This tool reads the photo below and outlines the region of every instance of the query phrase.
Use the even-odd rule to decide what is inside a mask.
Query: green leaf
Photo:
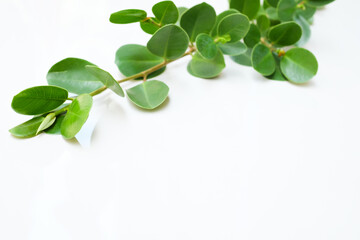
[[[145,11],[136,9],[126,9],[128,10],[124,10],[113,13],[110,17],[110,22],[117,24],[126,24],[130,23],[139,22],[147,18],[147,14]]]
[[[269,19],[274,21],[275,20],[279,20],[278,13],[277,14],[277,9],[272,7],[270,7],[265,10],[267,15]]]
[[[315,76],[318,70],[318,64],[316,59],[314,55],[309,51],[305,49],[301,48],[294,48],[288,51],[287,51],[285,55],[282,59],[280,63],[280,67],[282,72],[290,82],[299,84],[307,82]]]
[[[236,56],[232,56],[231,59],[235,62],[241,65],[250,67],[252,66],[251,57],[252,52],[252,48],[248,48],[246,52],[242,54]]]
[[[162,63],[164,59],[153,54],[144,46],[133,44],[128,44],[130,45],[125,45],[118,49],[116,55],[115,62],[119,69],[121,73],[127,77],[129,77],[142,72]],[[148,78],[152,78],[159,75],[165,71],[165,67],[149,75]]]
[[[315,7],[321,7],[331,3],[335,1],[336,0],[310,0],[306,3],[309,5]]]
[[[225,67],[225,63],[224,58],[222,53],[218,49],[217,55],[212,59],[207,59],[203,58],[200,54],[196,53],[193,57],[191,61],[189,63],[187,68],[189,73],[194,76],[196,77],[203,78],[213,78],[219,75]]]
[[[157,25],[152,22],[153,21],[158,24],[160,24],[156,18],[152,18],[150,19],[149,19],[145,21],[141,21],[140,24],[141,29],[145,32],[152,35],[159,29],[160,29],[160,26]]]
[[[215,57],[218,51],[218,49],[212,37],[207,34],[203,33],[201,35],[200,33],[196,39],[196,46],[198,51],[204,58],[211,59]]]
[[[118,95],[122,97],[125,97],[124,92],[123,90],[117,81],[113,78],[111,74],[101,69],[96,66],[88,65],[86,67],[91,74],[92,74],[100,80],[103,84],[114,92]]]
[[[296,44],[298,46],[304,46],[309,40],[311,36],[311,31],[310,26],[307,20],[300,15],[298,16],[296,15],[294,19],[297,24],[302,28],[302,35],[300,39]]]
[[[52,66],[47,75],[47,81],[49,85],[53,85],[61,87],[68,90],[69,92],[77,94],[88,93],[94,91],[103,86],[103,83],[98,80],[98,79],[88,72],[85,66],[90,65],[95,65],[85,60],[76,58],[68,58],[59,62]]]
[[[226,55],[234,56],[242,54],[246,52],[247,50],[247,46],[241,42],[239,41],[237,42],[231,43],[227,43],[223,44],[219,43],[218,46],[222,53]]]
[[[52,126],[56,119],[56,117],[55,113],[49,113],[49,115],[48,113],[39,127],[36,133],[37,134],[42,131],[50,127],[51,126]]]
[[[43,122],[44,118],[43,116],[38,116],[40,117],[35,117],[30,120],[23,123],[9,130],[10,133],[14,136],[20,138],[28,138],[33,137],[37,135],[37,131],[42,122]]]
[[[92,97],[88,94],[84,94],[80,95],[71,103],[63,121],[62,120],[61,129],[61,133],[64,138],[69,139],[74,138],[77,133],[79,132],[86,121],[89,115],[92,105],[93,101]]]
[[[189,39],[185,31],[178,26],[174,25],[175,24],[171,24],[163,27],[156,32],[149,41],[147,45],[148,50],[152,53],[156,55],[165,59],[175,59],[183,55],[188,47]]]
[[[188,9],[189,8],[183,7],[178,7],[179,17],[176,23],[176,25],[180,26],[180,21],[182,16]]]
[[[147,109],[149,110],[154,109],[161,105],[166,99],[168,95],[169,89],[169,87],[164,83],[160,81],[154,80],[150,81],[146,81],[134,87],[129,89],[126,91],[129,98],[134,104],[141,108]]]
[[[295,18],[296,16],[296,15],[301,16],[306,19],[311,19],[314,15],[316,12],[317,8],[315,7],[310,6],[306,4],[305,5],[304,4],[305,8],[306,9],[297,9],[295,13]]]
[[[270,19],[265,15],[261,15],[257,18],[256,22],[258,27],[260,31],[260,32],[264,34],[269,28],[271,23],[270,24]]]
[[[11,105],[15,112],[26,115],[39,115],[53,110],[62,104],[66,101],[68,97],[68,93],[65,89],[54,86],[39,86],[35,87],[29,88],[21,92],[14,97]]]
[[[53,125],[48,128],[44,130],[47,134],[53,134],[60,135],[61,133],[61,125],[65,117],[65,114],[64,114],[57,116],[57,117]]]
[[[244,41],[246,45],[250,48],[252,48],[257,44],[260,42],[261,34],[259,29],[256,25],[252,24],[250,25],[250,29],[247,35],[245,36]]]
[[[197,36],[201,33],[205,33],[209,34],[213,28],[216,21],[216,13],[213,7],[206,3],[202,3],[195,6],[186,11],[182,16],[180,22],[180,26],[186,31],[189,36],[191,42],[195,41]]]
[[[264,45],[262,44],[258,44],[253,48],[252,57],[252,64],[255,70],[259,72],[261,74],[265,76],[272,75],[275,71],[276,66],[275,65],[275,60],[270,49]]]
[[[152,11],[157,19],[158,19],[160,24],[163,25],[174,23],[176,23],[179,17],[179,13],[177,8],[175,4],[171,1],[163,1],[158,3],[153,6]]]
[[[227,16],[221,20],[218,26],[218,35],[221,36],[229,35],[231,39],[229,42],[236,42],[240,40],[245,37],[249,30],[250,26],[249,19],[244,15],[240,13],[236,13]]]
[[[282,81],[287,81],[287,80],[283,74],[282,73],[280,67],[280,62],[281,58],[276,55],[278,54],[273,53],[273,56],[275,60],[276,64],[276,68],[274,73],[268,76],[264,76],[267,78],[271,80]]]
[[[265,0],[265,2],[266,2],[271,6],[275,8],[277,7],[279,0]]]
[[[281,21],[292,21],[295,13],[297,9],[297,4],[298,4],[296,0],[280,0],[278,5],[277,10],[278,16]]]
[[[221,13],[216,17],[216,21],[213,29],[211,33],[211,36],[215,37],[217,34],[218,26],[219,24],[225,17],[235,13],[239,13],[239,11],[235,9],[230,9],[228,10],[227,10]]]
[[[230,8],[233,8],[248,16],[249,19],[251,20],[255,18],[260,8],[260,0],[231,0],[230,3]]]
[[[280,24],[273,27],[269,30],[268,37],[272,44],[280,46],[289,46],[294,44],[298,41],[299,41],[302,35],[302,30],[300,26],[297,23],[293,22],[287,22]]]

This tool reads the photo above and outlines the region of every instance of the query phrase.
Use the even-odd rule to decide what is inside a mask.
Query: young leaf
[[[278,4],[277,11],[278,16],[281,21],[292,21],[296,10],[297,10],[297,1],[295,0],[280,0]]]
[[[56,119],[56,117],[55,113],[49,113],[44,119],[40,126],[39,127],[36,133],[37,134],[42,131],[50,127],[51,126],[52,126]]]
[[[124,10],[113,13],[110,17],[110,22],[117,24],[126,24],[130,23],[139,22],[143,20],[147,17],[147,13],[145,11],[136,9],[126,9],[128,10]]]
[[[235,62],[241,65],[250,67],[252,66],[251,57],[252,52],[252,48],[248,48],[246,52],[242,54],[236,56],[232,56],[231,59]]]
[[[248,16],[249,19],[251,20],[255,18],[260,8],[260,0],[230,0],[230,8],[233,8]]]
[[[121,73],[127,77],[129,77],[144,71],[162,63],[164,59],[153,54],[144,46],[133,44],[128,44],[130,45],[125,45],[118,49],[116,53],[115,63],[118,67]],[[165,71],[165,67],[148,75],[148,78],[152,78],[159,75]]]
[[[235,13],[227,16],[221,20],[218,26],[218,35],[221,36],[229,35],[231,39],[229,42],[236,42],[240,40],[245,37],[249,30],[250,26],[249,19],[244,15],[239,13]]]
[[[301,48],[294,48],[288,51],[287,51],[285,55],[282,59],[280,63],[280,67],[282,72],[290,82],[299,84],[306,83],[316,75],[318,68],[318,64],[316,59],[314,55],[309,51],[305,49]]]
[[[9,131],[13,136],[21,138],[28,138],[33,137],[37,135],[37,131],[42,122],[43,122],[44,118],[43,116],[38,116],[40,117],[35,117],[30,120],[23,123],[9,130]]]
[[[61,129],[61,133],[64,138],[69,139],[74,138],[76,134],[80,131],[87,119],[92,106],[93,99],[92,98],[89,94],[83,94],[81,95],[80,95],[71,103],[63,121],[62,120]]]
[[[89,72],[99,79],[103,84],[114,92],[118,95],[122,97],[124,97],[124,92],[123,90],[117,81],[113,78],[111,74],[101,69],[96,66],[89,65],[85,67],[87,68]]]
[[[147,45],[148,50],[152,53],[156,55],[165,59],[175,59],[183,55],[188,47],[189,39],[185,31],[178,26],[174,25],[175,24],[171,24],[163,27],[156,32],[149,41]]]
[[[154,109],[161,105],[166,99],[168,95],[169,90],[168,86],[164,83],[160,81],[154,80],[150,81],[146,81],[134,87],[129,89],[126,91],[129,98],[133,103],[141,108],[147,109],[149,110]]]
[[[160,29],[160,25],[159,27],[160,24],[156,18],[151,18],[145,21],[141,21],[140,24],[141,29],[145,32],[152,35],[159,29]],[[153,22],[157,23],[158,25],[154,24]]]
[[[90,65],[95,65],[85,60],[76,58],[68,58],[59,62],[52,66],[47,75],[47,81],[49,85],[53,85],[61,87],[68,90],[69,92],[77,94],[88,93],[94,91],[103,86],[103,83],[98,80],[98,79],[88,72],[85,66]]]
[[[64,114],[57,116],[57,117],[53,125],[48,128],[44,130],[47,134],[53,134],[60,135],[61,133],[61,126],[63,119],[64,121],[65,115],[66,114]]]
[[[153,6],[152,11],[157,19],[158,19],[160,24],[163,25],[169,24],[176,23],[179,17],[179,13],[177,8],[175,4],[171,1],[163,1],[158,3]]]
[[[200,54],[196,53],[191,60],[188,65],[188,72],[192,75],[196,77],[203,78],[213,78],[219,75],[225,67],[225,64],[223,54],[218,49],[217,55],[212,59],[207,59],[203,58]]]
[[[247,47],[252,48],[257,44],[260,42],[261,34],[259,29],[255,24],[251,24],[250,27],[250,29],[247,35],[245,36],[244,41],[247,46]]]
[[[253,48],[252,57],[252,64],[255,70],[259,72],[261,74],[265,76],[272,75],[275,71],[276,66],[275,65],[275,60],[270,49],[262,44],[258,44]]]
[[[218,49],[212,37],[207,34],[203,33],[201,35],[200,33],[196,39],[196,46],[198,51],[204,58],[211,59],[215,57],[218,51]]]
[[[310,5],[314,7],[321,7],[331,3],[335,1],[336,0],[309,0],[308,3]]]
[[[281,24],[280,24],[273,27],[269,30],[268,37],[271,42],[276,45],[281,46],[289,46],[294,44],[298,41],[299,41],[302,35],[302,30],[300,26],[297,23],[293,22],[286,22]]]
[[[68,97],[68,93],[65,89],[54,86],[39,86],[35,87],[29,88],[21,92],[14,97],[11,105],[15,112],[26,115],[39,115],[53,110],[62,104],[66,101]]]
[[[202,3],[195,6],[186,11],[182,16],[180,22],[180,26],[186,31],[189,36],[191,42],[195,41],[197,36],[201,33],[210,33],[215,23],[216,19],[216,13],[213,7],[206,3]]]
[[[235,56],[245,53],[247,50],[247,46],[241,42],[239,41],[237,42],[231,43],[227,43],[223,44],[219,43],[218,46],[222,53],[226,55]]]

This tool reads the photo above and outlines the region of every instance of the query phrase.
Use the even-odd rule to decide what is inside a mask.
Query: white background
[[[227,59],[227,68],[218,79],[205,80],[192,77],[186,71],[186,59],[169,65],[167,72],[157,78],[166,82],[171,88],[169,101],[158,111],[152,112],[140,110],[124,99],[109,92],[97,98],[88,126],[96,125],[90,144],[64,140],[61,136],[41,135],[33,139],[19,140],[9,135],[8,129],[28,119],[13,112],[10,106],[12,96],[28,87],[46,84],[46,73],[53,64],[67,57],[77,57],[86,59],[109,71],[117,78],[121,77],[114,63],[114,53],[120,46],[130,43],[146,44],[150,36],[141,31],[137,25],[115,25],[108,22],[110,13],[127,8],[141,8],[150,11],[154,0],[51,0],[1,0],[0,13],[1,104],[0,197],[0,240],[68,240],[72,239],[185,240],[356,240],[360,239],[360,150],[359,146],[360,124],[359,104],[360,98],[359,59],[359,0],[338,0],[316,15],[311,41],[305,46],[317,56],[320,66],[318,75],[306,86],[266,80],[253,70],[236,64]],[[219,12],[227,9],[227,0],[208,0]],[[177,5],[192,6],[202,1],[176,0]],[[132,84],[124,84],[125,89]]]

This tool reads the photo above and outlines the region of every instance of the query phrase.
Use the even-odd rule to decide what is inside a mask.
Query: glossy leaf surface
[[[242,54],[246,52],[247,50],[247,49],[246,45],[239,41],[234,43],[229,43],[221,44],[221,42],[218,46],[222,53],[226,55],[234,56]]]
[[[113,13],[110,17],[110,22],[117,24],[126,24],[130,23],[139,22],[143,20],[147,17],[147,13],[145,11],[137,9],[126,9],[128,10],[124,10]]]
[[[56,119],[56,117],[55,113],[51,113],[47,114],[43,121],[40,125],[38,129],[36,134],[37,134],[42,131],[50,127],[51,126],[52,126]]]
[[[230,8],[233,8],[248,16],[249,19],[251,20],[255,18],[260,8],[260,0],[230,0]]]
[[[65,115],[66,114],[62,114],[62,115],[57,116],[55,121],[53,125],[48,128],[44,130],[47,134],[55,134],[60,135],[61,133],[61,126],[63,119],[64,121]]]
[[[225,18],[225,17],[235,13],[239,13],[239,11],[235,9],[231,9],[227,10],[221,13],[216,17],[216,21],[211,35],[215,37],[217,35],[217,31],[219,23]]]
[[[292,21],[296,10],[297,2],[296,0],[280,0],[277,8],[277,12],[278,16],[281,21]]]
[[[252,48],[257,44],[260,42],[261,34],[259,29],[255,24],[251,24],[250,27],[249,31],[245,37],[244,40],[245,44],[250,48]]]
[[[160,24],[163,25],[174,23],[176,23],[179,17],[179,14],[178,9],[175,4],[171,1],[163,1],[158,3],[153,6],[152,10],[155,16],[159,21]]]
[[[207,34],[203,33],[201,35],[200,33],[196,39],[196,46],[198,51],[204,58],[211,59],[215,57],[218,51],[218,49],[212,37]]]
[[[243,14],[237,13],[226,16],[220,22],[218,26],[218,35],[221,36],[229,35],[231,40],[228,42],[236,42],[240,40],[245,37],[249,30],[250,26],[249,19]]]
[[[141,21],[140,24],[141,29],[145,32],[152,35],[158,30],[160,29],[160,26],[157,25],[152,22],[153,21],[158,24],[160,24],[156,18],[152,18],[150,19],[149,19],[145,21]]]
[[[275,60],[270,49],[262,44],[258,44],[253,48],[252,57],[252,64],[255,70],[259,72],[261,74],[265,76],[272,75],[275,71]]]
[[[37,131],[42,122],[43,122],[44,118],[43,116],[38,116],[40,117],[35,117],[30,120],[23,123],[9,130],[9,131],[13,136],[21,138],[28,138],[33,137],[37,135]]]
[[[225,63],[224,58],[221,52],[219,51],[218,51],[216,56],[212,59],[207,59],[203,58],[200,54],[196,53],[191,60],[188,65],[188,72],[192,75],[196,77],[203,78],[213,78],[219,75],[225,67]]]
[[[300,26],[297,23],[293,22],[286,22],[281,24],[280,24],[273,27],[269,30],[268,37],[272,44],[274,44],[280,46],[289,46],[294,44],[298,41],[299,41],[302,35],[302,30]]]

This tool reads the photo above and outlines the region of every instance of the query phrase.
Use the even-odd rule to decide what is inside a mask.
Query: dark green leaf
[[[156,18],[152,18],[145,21],[140,22],[140,26],[144,32],[145,32],[152,35],[158,30],[160,29],[160,26],[158,25],[157,24],[160,24]],[[153,22],[157,23],[155,24]]]
[[[118,49],[116,53],[116,57],[115,62],[119,69],[121,73],[127,77],[129,77],[142,72],[155,66],[162,63],[164,59],[153,54],[144,46],[133,44],[128,44],[130,45],[125,45]],[[148,78],[152,78],[159,75],[165,71],[165,67],[149,75]]]
[[[171,24],[163,27],[155,33],[149,41],[147,45],[148,50],[152,53],[156,55],[165,59],[175,59],[183,55],[188,47],[189,39],[185,31],[178,26],[174,25],[175,24]]]
[[[95,65],[85,60],[74,58],[68,58],[59,62],[52,66],[47,75],[47,80],[49,85],[53,85],[61,87],[66,89],[70,92],[76,94],[89,93],[103,86],[102,82],[98,81],[98,79],[88,72],[85,66],[90,65]]]
[[[35,117],[30,120],[23,123],[9,130],[9,131],[13,136],[21,138],[28,138],[33,137],[37,135],[37,131],[42,122],[43,122],[44,118],[43,116],[38,116],[40,117]]]
[[[101,69],[96,66],[88,65],[90,66],[86,66],[89,72],[99,79],[103,84],[114,92],[118,95],[122,97],[124,97],[124,92],[123,90],[117,81],[113,78],[111,74]]]
[[[250,26],[249,19],[244,15],[239,13],[235,13],[227,16],[221,20],[218,26],[218,35],[221,36],[229,35],[231,40],[228,42],[236,42],[240,40],[245,37],[249,30]]]
[[[212,59],[207,59],[203,58],[200,54],[196,53],[191,60],[188,65],[188,72],[192,75],[196,77],[203,78],[213,78],[219,75],[225,67],[225,63],[224,58],[219,49],[216,56],[216,57]]]
[[[215,57],[218,51],[218,49],[212,37],[207,34],[203,33],[201,35],[200,33],[196,39],[196,46],[198,51],[204,58],[211,59]]]
[[[37,134],[42,131],[50,127],[51,126],[52,126],[56,119],[56,117],[55,113],[49,113],[49,115],[48,113],[39,127],[36,133]]]
[[[89,115],[92,105],[93,101],[92,97],[88,94],[83,94],[81,95],[80,95],[71,103],[63,121],[62,120],[61,129],[61,134],[62,134],[64,138],[69,139],[74,138],[77,133],[79,132],[86,121]]]
[[[300,40],[302,34],[302,30],[300,26],[297,23],[293,22],[286,22],[281,24],[280,24],[273,27],[269,30],[268,37],[271,42],[276,45],[281,46],[289,46],[294,44],[298,41]]]
[[[258,44],[253,48],[252,57],[252,64],[255,70],[259,72],[261,74],[265,76],[272,75],[275,71],[275,60],[270,49],[262,44]]]
[[[171,1],[163,1],[158,3],[153,6],[152,10],[155,16],[159,21],[161,25],[171,24],[172,23],[176,23],[179,17],[179,13],[177,8],[175,4]]]
[[[220,42],[218,46],[223,54],[233,56],[239,55],[244,53],[248,50],[247,49],[246,45],[239,41],[237,42],[233,43],[229,43],[221,44]]]
[[[281,21],[292,21],[296,10],[297,10],[297,4],[298,4],[296,0],[280,0],[278,6],[277,10],[278,16]]]
[[[255,18],[260,8],[260,0],[230,0],[230,8],[231,8],[235,9],[248,16],[249,19],[251,20]]]
[[[305,49],[301,48],[294,48],[288,51],[287,51],[285,55],[282,59],[280,63],[281,70],[282,72],[290,82],[296,83],[298,84],[305,83],[311,79],[316,75],[318,68],[318,64],[316,59],[314,55],[309,51]]]
[[[252,48],[257,44],[260,42],[261,34],[259,29],[256,25],[252,24],[250,25],[250,29],[247,35],[245,36],[244,41],[246,45],[250,48]]]
[[[190,38],[190,41],[193,42],[195,41],[197,36],[201,33],[205,33],[209,34],[213,28],[216,21],[216,13],[213,7],[206,3],[202,3],[195,6],[186,11],[182,16],[180,22],[180,26],[186,31]]]
[[[150,81],[146,81],[134,87],[129,89],[126,91],[129,98],[134,104],[142,108],[151,110],[156,108],[162,104],[166,99],[168,95],[169,90],[168,86],[164,83],[160,81],[154,80]]]
[[[246,52],[242,54],[236,56],[232,56],[231,59],[235,62],[241,65],[247,66],[250,67],[252,66],[251,57],[252,52],[252,48],[248,48]]]
[[[61,133],[61,125],[65,117],[65,114],[64,114],[57,116],[57,117],[53,125],[46,129],[45,130],[46,133],[49,134],[53,134],[60,135]]]
[[[37,115],[45,113],[55,109],[66,101],[68,97],[68,93],[65,89],[54,86],[40,86],[36,87],[29,88],[21,92],[14,97],[11,105],[14,110],[18,113],[28,115]]]
[[[319,7],[324,6],[331,3],[335,1],[336,0],[309,0],[307,3],[312,6],[315,7]]]
[[[147,13],[145,11],[136,9],[126,9],[128,10],[124,10],[113,13],[110,17],[110,22],[117,24],[125,24],[130,23],[139,22],[143,20],[147,17]]]

